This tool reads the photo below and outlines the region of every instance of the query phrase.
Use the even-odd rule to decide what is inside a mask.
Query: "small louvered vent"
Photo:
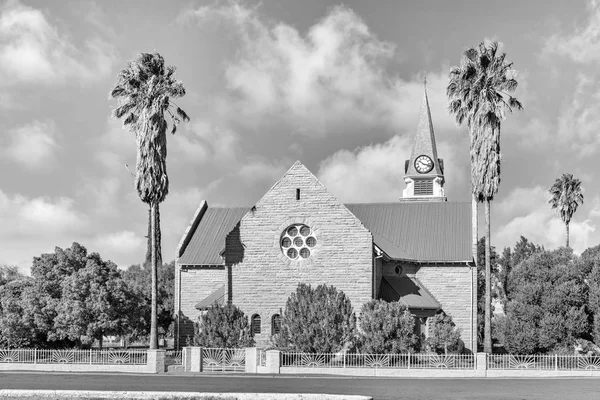
[[[423,195],[433,195],[433,181],[431,180],[415,180],[414,183],[414,195],[418,196]]]

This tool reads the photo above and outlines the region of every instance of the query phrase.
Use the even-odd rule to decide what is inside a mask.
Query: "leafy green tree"
[[[426,341],[430,351],[440,354],[457,353],[462,352],[463,345],[460,336],[460,329],[456,327],[452,319],[453,318],[442,311],[439,312],[433,317],[429,319],[429,324],[428,337]]]
[[[549,192],[552,196],[549,201],[553,209],[555,209],[565,225],[566,229],[566,247],[569,247],[569,226],[571,218],[579,206],[583,204],[584,198],[581,186],[581,180],[574,178],[572,174],[564,173],[561,177],[556,179],[555,183],[550,187]]]
[[[224,306],[215,304],[203,315],[202,315],[198,333],[194,336],[194,342],[195,346],[226,348],[240,348],[253,346],[254,342],[249,324],[248,319],[242,311],[234,305],[229,304]]]
[[[166,116],[170,116],[172,124],[171,133],[175,133],[178,123],[189,120],[188,115],[178,106],[173,103],[171,99],[185,96],[185,89],[181,81],[174,79],[175,67],[165,65],[163,57],[157,53],[142,53],[118,74],[117,81],[111,92],[109,97],[119,99],[119,106],[113,111],[113,117],[124,118],[123,125],[129,128],[135,135],[137,151],[136,170],[134,186],[141,200],[149,206],[151,231],[151,269],[152,273],[151,294],[151,314],[150,349],[158,349],[158,287],[157,270],[162,258],[160,254],[160,233],[159,204],[164,201],[168,193],[169,181],[166,169],[167,143],[166,134],[168,127]]]
[[[37,327],[28,303],[24,301],[28,298],[27,293],[31,294],[31,288],[33,288],[33,279],[26,279],[13,280],[1,286],[0,287],[0,348],[12,348],[35,347],[39,346],[41,342],[45,342],[45,335]]]
[[[0,265],[0,287],[12,281],[22,279],[25,277],[21,272],[20,274],[18,267],[16,266],[4,265]]]
[[[278,347],[288,347],[294,351],[314,353],[325,353],[338,352],[343,346],[352,342],[354,338],[356,325],[356,318],[353,312],[351,303],[345,294],[332,286],[320,285],[314,288],[307,284],[298,284],[296,291],[291,294],[287,301],[282,321],[281,333],[277,340]]]
[[[420,338],[414,331],[415,323],[415,319],[405,306],[398,302],[387,302],[383,300],[371,300],[363,305],[359,319],[359,340],[361,352],[374,354],[391,353],[402,353],[419,351],[420,347]]]
[[[580,258],[582,266],[581,270],[590,272],[585,276],[589,286],[588,305],[591,316],[592,324],[592,333],[593,340],[596,345],[600,345],[600,244],[583,252]]]
[[[124,334],[127,326],[128,313],[131,308],[130,301],[132,297],[115,264],[109,261],[103,261],[97,252],[86,256],[87,261],[85,267],[80,269],[65,277],[62,282],[62,295],[56,310],[57,314],[54,321],[53,334],[60,339],[66,339],[90,345],[94,340],[98,340],[101,349],[103,336]]]
[[[512,68],[512,63],[505,60],[505,53],[498,53],[498,42],[488,44],[482,43],[477,47],[468,49],[463,53],[460,66],[452,67],[449,76],[450,80],[447,89],[450,110],[459,125],[466,123],[470,133],[471,184],[474,203],[485,202],[486,270],[485,329],[484,351],[488,353],[492,352],[491,323],[491,255],[490,232],[490,203],[498,190],[500,182],[500,139],[501,123],[507,111],[522,109],[521,103],[510,94],[517,89],[516,73]]]
[[[125,270],[122,274],[123,278],[132,292],[133,300],[137,305],[130,314],[130,339],[137,339],[148,336],[151,318],[151,311],[150,307],[151,297],[151,267],[149,263],[145,263],[142,265],[132,265]],[[174,301],[174,293],[175,261],[169,263],[160,265],[158,272],[158,324],[159,334],[164,335],[168,335],[172,334],[173,325]]]
[[[588,295],[588,288],[576,265],[578,261],[569,248],[563,248],[553,251],[542,251],[534,254],[514,267],[509,277],[510,296],[505,310],[506,318],[499,326],[499,337],[508,351],[519,354],[545,353],[558,348],[572,345],[575,339],[588,337],[589,323],[587,311]]]

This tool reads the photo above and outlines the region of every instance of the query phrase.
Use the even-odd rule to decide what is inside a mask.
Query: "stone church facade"
[[[442,160],[438,158],[426,92],[412,152],[404,170],[406,186],[402,200],[392,203],[342,204],[301,162],[296,162],[255,205],[247,207],[209,207],[205,201],[200,204],[177,249],[176,270],[175,310],[178,317],[176,347],[185,346],[187,339],[193,336],[193,324],[212,303],[224,304],[230,302],[241,308],[250,319],[257,346],[267,346],[273,333],[277,332],[287,299],[300,283],[332,285],[346,294],[358,315],[363,304],[374,298],[403,302],[417,318],[417,328],[425,332],[428,318],[443,310],[453,317],[468,350],[476,351],[476,275],[471,252],[471,203],[447,202],[443,191],[444,177]]]

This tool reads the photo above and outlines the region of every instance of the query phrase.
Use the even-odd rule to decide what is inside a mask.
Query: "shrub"
[[[451,317],[440,310],[435,316],[430,319],[428,332],[427,345],[430,351],[440,354],[455,353],[461,353],[463,349],[463,344],[460,338],[460,330],[455,325]]]
[[[351,343],[355,330],[356,320],[350,301],[345,294],[332,286],[320,285],[313,289],[310,285],[300,283],[295,292],[291,294],[287,301],[282,321],[281,333],[275,339],[277,347],[286,347],[294,351],[316,353],[325,353],[336,352]]]
[[[247,317],[241,310],[234,305],[229,304],[224,306],[214,304],[201,318],[198,331],[194,337],[194,345],[206,347],[229,348],[252,347],[254,343]]]
[[[362,307],[361,314],[359,320],[359,340],[361,352],[378,354],[385,353],[396,353],[415,352],[420,350],[420,337],[414,332],[415,320],[405,305],[398,302],[393,302],[389,303],[383,300],[371,300]]]

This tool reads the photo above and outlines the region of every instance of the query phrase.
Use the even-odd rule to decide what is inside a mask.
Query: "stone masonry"
[[[296,162],[288,171],[241,220],[238,233],[232,232],[228,238],[225,252],[226,263],[231,270],[231,280],[228,288],[230,300],[250,318],[257,313],[261,319],[261,333],[254,336],[258,346],[268,345],[271,335],[271,319],[274,314],[282,314],[288,297],[297,287],[299,283],[333,285],[349,297],[355,311],[359,311],[363,304],[372,298],[373,266],[372,235],[354,215],[319,182],[317,178],[300,163]],[[311,250],[311,256],[306,259],[291,260],[283,254],[280,244],[282,233],[293,224],[305,224],[311,229],[318,242]],[[298,201],[296,189],[300,189]]]

